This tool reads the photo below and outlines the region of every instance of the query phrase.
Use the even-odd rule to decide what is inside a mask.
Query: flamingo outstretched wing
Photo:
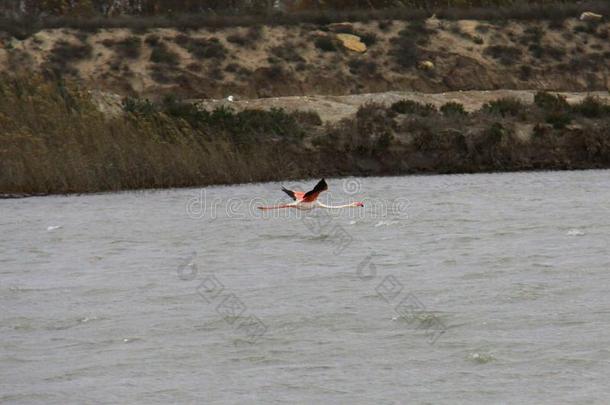
[[[289,204],[285,204],[270,206],[262,206],[256,207],[260,210],[270,210],[277,209],[290,208],[294,208],[295,206],[294,202]]]
[[[282,191],[283,191],[290,196],[293,200],[298,201],[302,200],[305,193],[300,191],[295,191],[287,189],[283,187],[282,186]]]
[[[304,194],[302,200],[304,202],[312,202],[316,200],[321,192],[328,190],[328,186],[324,179],[321,179],[316,185],[313,189]]]

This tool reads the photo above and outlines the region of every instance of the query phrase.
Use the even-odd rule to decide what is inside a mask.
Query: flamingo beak
[[[362,202],[358,202],[356,205],[359,207],[364,207],[364,204]]]

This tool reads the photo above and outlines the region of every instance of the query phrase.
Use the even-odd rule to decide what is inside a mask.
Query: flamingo
[[[329,209],[338,209],[354,207],[364,207],[363,202],[353,202],[348,204],[335,206],[324,204],[317,200],[320,193],[327,190],[328,186],[324,179],[321,179],[312,190],[305,192],[290,190],[282,187],[282,191],[289,195],[294,201],[290,203],[271,206],[259,206],[258,209],[267,210],[289,208],[295,208],[301,210],[311,210],[317,207]]]

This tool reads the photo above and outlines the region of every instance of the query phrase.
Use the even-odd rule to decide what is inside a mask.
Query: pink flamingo
[[[354,207],[364,207],[363,202],[354,202],[343,205],[333,206],[324,204],[317,200],[320,193],[327,190],[328,186],[324,179],[321,179],[311,191],[304,192],[289,190],[283,187],[282,190],[291,197],[294,201],[290,203],[271,206],[264,206],[256,207],[262,210],[280,209],[287,208],[295,208],[301,210],[311,210],[317,207],[331,209],[338,209]]]

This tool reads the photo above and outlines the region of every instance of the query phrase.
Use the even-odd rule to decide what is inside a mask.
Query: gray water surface
[[[330,179],[326,202],[365,201],[365,209],[283,215],[250,210],[250,201],[272,203],[283,196],[276,183],[192,189],[33,198],[0,202],[0,403],[495,403],[607,403],[610,390],[610,171],[582,171],[348,179]],[[303,181],[302,188],[312,187],[315,181]]]

